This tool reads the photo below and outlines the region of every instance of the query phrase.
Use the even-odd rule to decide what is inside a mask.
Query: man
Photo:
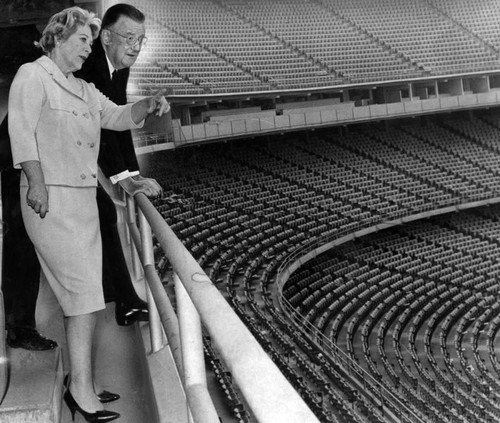
[[[2,289],[4,296],[4,305],[7,333],[7,343],[10,347],[41,351],[55,348],[58,343],[44,337],[36,330],[35,311],[39,289],[40,267],[34,247],[27,235],[21,215],[20,202],[20,170],[13,169],[7,123],[7,116],[0,126],[0,141],[1,151],[0,155],[2,202],[2,207],[4,226],[2,280]]]
[[[40,335],[36,328],[35,309],[39,290],[40,268],[34,248],[26,232],[21,214],[19,199],[20,195],[19,183],[21,171],[13,168],[7,121],[6,116],[0,125],[0,157],[2,208],[4,229],[2,271],[2,289],[4,296],[4,305],[7,334],[7,344],[13,348],[24,348],[30,350],[49,350],[56,347],[57,343]],[[11,36],[19,40],[6,55],[17,56],[25,62],[34,60],[40,56],[40,50],[34,47],[33,40],[40,38],[40,34],[34,24],[20,28],[7,30],[12,32]]]
[[[39,287],[40,266],[33,246],[25,230],[20,211],[19,196],[19,185],[20,171],[12,168],[9,137],[6,117],[0,127],[0,168],[2,172],[2,193],[4,229],[3,265],[2,274],[7,334],[7,342],[10,347],[41,351],[55,348],[58,343],[44,337],[36,330],[35,309]],[[94,83],[104,93],[118,104],[125,104],[129,67],[133,65],[144,42],[144,15],[133,6],[118,4],[109,9],[103,19],[103,31],[100,39],[94,43],[93,52],[80,72],[80,77]],[[97,193],[103,250],[103,281],[105,297],[108,301],[116,300],[116,320],[119,325],[129,325],[138,319],[147,317],[147,305],[136,295],[123,253],[116,225],[117,219],[115,206],[103,188],[99,186]],[[155,180],[141,178],[130,132],[117,133],[112,131],[102,131],[99,164],[103,173],[115,183],[119,183],[131,195],[141,192],[152,197],[161,193],[161,188]],[[109,66],[117,70],[113,83],[110,77]],[[127,35],[124,39],[111,31]],[[138,41],[127,45],[129,39]],[[39,39],[38,33],[31,38]]]
[[[120,105],[127,103],[126,89],[129,75],[129,69],[135,62],[142,47],[146,42],[144,21],[146,16],[133,6],[126,4],[116,4],[107,10],[103,17],[100,37],[93,43],[92,52],[76,76],[92,83],[111,100]],[[117,228],[117,216],[115,206],[103,187],[99,186],[97,192],[97,198],[103,247],[103,282],[106,301],[116,300],[116,320],[119,325],[128,325],[147,314],[147,306],[138,296],[134,289],[123,253]],[[143,178],[140,173],[130,131],[117,132],[102,129],[100,150],[98,162],[103,174],[114,183],[118,183],[127,193],[134,195],[141,192],[149,196],[159,196],[162,192],[161,186],[153,179]]]

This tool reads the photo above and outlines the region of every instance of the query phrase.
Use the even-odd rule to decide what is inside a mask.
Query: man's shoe
[[[27,350],[40,351],[50,350],[55,348],[59,345],[54,341],[44,337],[34,328],[17,328],[13,329],[8,329],[7,336],[7,344],[12,348],[22,348]]]
[[[147,307],[147,303],[143,302],[136,305],[130,306],[125,304],[121,302],[116,302],[115,310],[115,314],[116,320],[118,325],[123,326],[128,326],[132,324],[137,321],[148,321],[149,317],[149,312]]]
[[[105,390],[100,393],[96,394],[98,398],[101,403],[107,403],[115,401],[119,399],[120,399],[120,395]],[[63,384],[67,391],[68,389],[69,391],[69,374],[66,374],[63,380]]]

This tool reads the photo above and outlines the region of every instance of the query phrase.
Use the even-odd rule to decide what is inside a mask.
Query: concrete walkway
[[[106,310],[99,313],[94,342],[95,348],[94,357],[96,382],[101,388],[121,395],[121,400],[105,405],[107,409],[119,412],[121,416],[117,421],[124,423],[152,422],[149,411],[147,384],[145,375],[138,330],[136,325],[121,327],[116,324],[114,316],[114,302],[107,305]],[[37,309],[37,321],[40,331],[46,336],[56,340],[61,347],[63,358],[64,375],[68,372],[68,361],[62,314],[58,304],[47,284],[42,281]],[[61,423],[71,423],[71,414],[65,403],[62,403]],[[84,418],[78,413],[75,417],[75,422],[85,422]]]

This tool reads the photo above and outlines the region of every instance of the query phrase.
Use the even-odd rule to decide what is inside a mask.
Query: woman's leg
[[[93,337],[96,321],[96,312],[93,313],[67,317],[66,322],[66,334],[67,338],[70,362],[70,370],[71,376],[70,391],[78,404],[82,409],[90,413],[105,409],[95,394],[93,383],[92,372],[92,349]]]

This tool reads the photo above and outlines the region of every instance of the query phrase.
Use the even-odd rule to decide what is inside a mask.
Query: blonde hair
[[[42,33],[41,39],[37,42],[34,43],[46,53],[51,52],[58,40],[66,40],[77,30],[77,26],[89,25],[94,40],[98,37],[101,26],[101,20],[95,16],[95,14],[79,7],[70,7],[59,12],[52,16]]]

